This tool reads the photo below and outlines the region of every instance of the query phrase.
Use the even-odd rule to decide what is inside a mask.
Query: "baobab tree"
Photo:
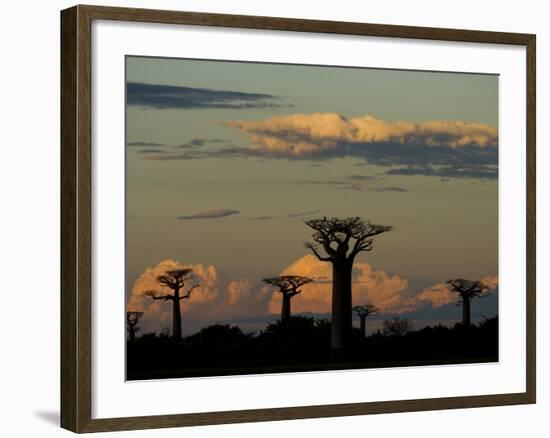
[[[195,284],[182,294],[181,293],[184,288],[185,282],[190,279],[193,271],[192,269],[176,269],[174,270],[169,270],[163,275],[158,276],[157,280],[160,285],[173,291],[173,294],[161,293],[155,290],[150,290],[143,293],[146,296],[148,296],[155,300],[172,301],[173,307],[173,320],[172,337],[178,340],[182,338],[181,315],[181,311],[180,302],[185,299],[189,299],[192,291],[200,285]]]
[[[332,302],[331,343],[332,355],[336,358],[342,356],[349,347],[352,330],[352,271],[354,259],[360,252],[371,251],[373,247],[374,237],[385,232],[392,230],[391,226],[373,224],[358,217],[351,217],[342,219],[325,217],[320,219],[314,219],[304,222],[314,230],[312,237],[314,242],[305,244],[320,261],[332,263]]]
[[[282,299],[281,322],[291,317],[291,298],[302,292],[299,288],[304,285],[314,281],[312,278],[296,275],[283,275],[278,277],[264,278],[262,281],[268,284],[278,287],[278,291],[282,294]]]
[[[383,320],[383,331],[384,335],[389,336],[404,336],[409,332],[413,330],[413,324],[410,320],[405,318],[403,320],[399,317],[395,317],[390,320]]]
[[[379,309],[375,306],[371,304],[367,304],[363,305],[358,305],[353,307],[352,310],[359,316],[360,320],[360,329],[363,336],[366,337],[366,318],[370,315],[374,315],[379,313]]]
[[[471,300],[482,295],[488,289],[487,285],[480,281],[476,281],[461,279],[451,279],[446,282],[450,291],[456,293],[458,296],[458,304],[462,306],[462,326],[467,327],[471,326]]]
[[[126,311],[126,326],[128,334],[128,338],[130,342],[134,342],[137,332],[141,331],[139,325],[138,327],[139,320],[143,317],[144,313],[139,311]]]

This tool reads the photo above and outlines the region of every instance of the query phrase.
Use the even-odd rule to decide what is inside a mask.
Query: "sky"
[[[155,278],[169,268],[192,267],[196,276],[188,284],[201,284],[183,304],[183,333],[190,334],[211,323],[234,323],[251,332],[276,319],[280,310],[280,295],[260,279],[285,274],[309,275],[316,279],[292,300],[293,312],[317,315],[330,313],[330,266],[315,259],[303,245],[312,236],[304,221],[311,218],[359,216],[374,223],[394,226],[392,231],[377,237],[372,251],[358,255],[354,269],[353,304],[373,303],[381,309],[381,315],[370,322],[372,329],[383,319],[397,314],[414,320],[417,327],[431,323],[453,323],[461,314],[443,281],[453,278],[483,279],[491,285],[490,296],[472,308],[474,318],[497,313],[498,278],[498,76],[460,73],[388,70],[330,66],[311,66],[180,59],[126,57],[126,294],[128,309],[146,312],[141,323],[145,332],[171,326],[170,304],[143,298],[143,291],[158,288]]]

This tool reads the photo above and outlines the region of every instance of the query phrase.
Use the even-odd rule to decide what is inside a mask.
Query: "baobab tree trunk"
[[[291,317],[291,298],[289,295],[283,294],[282,302],[281,319],[283,321]]]
[[[338,263],[333,263],[333,283],[332,306],[331,335],[331,340],[332,358],[337,359],[344,357],[349,346],[352,330],[352,293],[351,286],[352,264],[346,260]]]
[[[129,329],[129,340],[130,342],[134,342],[135,340],[135,332],[134,327],[131,327],[130,331]]]
[[[463,297],[462,321],[462,325],[465,327],[470,327],[471,323],[470,300],[471,302],[470,297]]]
[[[363,337],[366,337],[366,315],[360,315],[360,329]]]
[[[180,297],[179,292],[179,288],[174,289],[173,308],[173,324],[172,335],[174,339],[179,340],[182,338],[181,317]]]

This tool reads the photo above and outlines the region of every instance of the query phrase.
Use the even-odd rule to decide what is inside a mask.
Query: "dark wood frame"
[[[61,426],[75,432],[90,432],[200,425],[342,416],[536,403],[536,393],[535,193],[536,79],[535,73],[536,35],[511,33],[309,20],[281,18],[88,6],[79,5],[61,12]],[[91,258],[91,26],[92,20],[112,20],[306,32],[501,44],[525,46],[527,55],[526,71],[527,135],[527,249],[527,285],[526,392],[505,394],[296,407],[135,417],[91,419],[92,387]]]

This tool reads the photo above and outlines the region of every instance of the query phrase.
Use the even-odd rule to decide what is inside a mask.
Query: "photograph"
[[[126,207],[126,315],[126,379],[133,380],[499,362],[498,261],[498,75],[455,72],[415,71],[327,65],[308,65],[126,56]]]

